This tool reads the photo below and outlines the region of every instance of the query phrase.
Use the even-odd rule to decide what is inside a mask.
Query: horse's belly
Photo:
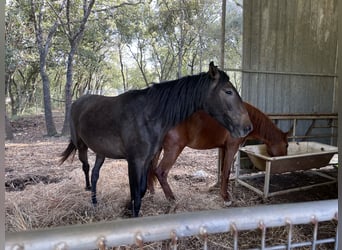
[[[225,140],[225,138],[224,137],[220,137],[212,136],[209,134],[208,134],[204,136],[196,136],[194,137],[189,141],[187,146],[191,148],[196,149],[202,150],[215,148],[224,146]]]
[[[215,142],[201,141],[198,141],[194,142],[190,142],[187,146],[193,149],[199,150],[203,150],[215,148],[220,147],[223,145],[221,142]]]
[[[95,136],[95,137],[87,139],[83,139],[89,148],[97,154],[98,154],[102,155],[108,158],[118,159],[122,159],[126,158],[126,154],[121,142],[119,140],[108,137],[99,136]]]

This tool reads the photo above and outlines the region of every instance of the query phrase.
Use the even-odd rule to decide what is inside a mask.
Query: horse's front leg
[[[221,169],[222,170],[221,177],[221,185],[220,192],[222,197],[224,201],[224,205],[226,206],[230,206],[232,202],[229,195],[228,190],[229,179],[232,166],[233,166],[234,161],[234,157],[239,148],[239,144],[231,144],[233,145],[226,146],[225,150],[222,150],[223,154],[223,159]]]
[[[220,164],[219,167],[217,175],[217,179],[216,183],[209,188],[209,192],[212,192],[218,189],[221,185],[221,180],[223,171],[224,161],[223,163],[224,154],[223,150],[226,150],[223,148],[218,148],[218,164]]]
[[[133,217],[138,217],[139,215],[140,210],[141,206],[141,201],[146,192],[147,186],[147,179],[148,169],[150,165],[151,160],[147,161],[137,159],[133,159],[132,158],[132,157],[128,159],[128,169],[129,181],[131,197],[131,201],[132,213]]]
[[[94,167],[92,170],[91,181],[91,195],[92,203],[95,207],[97,203],[97,197],[96,192],[97,186],[97,182],[99,178],[100,169],[102,166],[105,159],[105,157],[97,154],[95,162]]]

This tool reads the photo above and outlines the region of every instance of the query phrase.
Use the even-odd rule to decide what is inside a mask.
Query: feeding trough
[[[236,177],[236,182],[245,186],[264,196],[266,198],[273,195],[286,193],[292,191],[296,191],[305,189],[320,185],[324,185],[336,182],[336,178],[330,176],[316,171],[316,173],[328,179],[327,182],[301,187],[284,190],[270,193],[269,191],[270,175],[301,170],[317,169],[329,165],[332,158],[338,151],[337,147],[315,142],[289,142],[288,155],[276,157],[270,157],[267,153],[265,144],[245,146],[239,150],[246,153],[253,164],[257,169],[264,172],[265,179],[264,184],[264,190],[262,191],[248,183],[244,180],[251,178],[255,178],[257,176],[239,176],[240,164],[237,164]]]

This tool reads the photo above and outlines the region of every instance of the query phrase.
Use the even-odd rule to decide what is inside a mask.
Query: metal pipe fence
[[[239,232],[247,230],[257,230],[261,231],[260,246],[256,249],[290,249],[307,246],[313,249],[322,244],[334,244],[334,249],[338,250],[338,240],[337,225],[335,235],[324,238],[318,237],[319,223],[336,220],[338,216],[338,200],[331,200],[304,202],[287,204],[267,205],[252,207],[229,208],[211,211],[204,211],[135,218],[81,225],[76,225],[39,230],[6,233],[5,250],[31,250],[35,249],[64,250],[106,249],[116,246],[133,245],[142,249],[145,243],[166,240],[170,240],[170,249],[177,249],[177,242],[184,237],[199,236],[203,241],[203,249],[208,249],[208,236],[212,234],[231,232],[233,241],[233,249],[239,249]],[[266,230],[274,227],[286,227],[288,234],[286,243],[271,246],[267,246]],[[300,224],[313,224],[312,241],[297,242],[293,241],[293,227]]]

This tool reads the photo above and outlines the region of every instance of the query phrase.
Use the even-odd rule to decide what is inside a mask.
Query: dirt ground
[[[64,137],[46,137],[44,119],[41,115],[20,118],[12,122],[14,139],[5,143],[5,182],[6,231],[18,231],[31,229],[117,219],[130,216],[125,206],[129,196],[129,189],[127,171],[127,164],[125,160],[115,160],[107,159],[102,167],[98,184],[98,207],[94,213],[90,200],[90,193],[84,190],[85,182],[80,163],[76,156],[73,162],[67,161],[62,165],[58,165],[59,155],[66,147],[70,138]],[[217,175],[217,149],[198,151],[186,148],[180,156],[169,174],[169,183],[176,197],[176,202],[170,202],[166,200],[158,183],[155,195],[148,194],[144,197],[141,210],[142,216],[149,216],[163,214],[195,211],[220,209],[224,207],[218,188],[209,190],[216,181]],[[242,207],[263,204],[270,204],[329,199],[336,199],[338,195],[337,185],[334,184],[293,193],[271,197],[265,201],[257,194],[241,186],[235,187],[233,179],[229,187],[229,191],[232,197],[232,207]],[[321,180],[309,174],[300,172],[296,174],[271,176],[271,188],[280,189],[290,184],[302,185]],[[55,112],[54,117],[58,131],[62,129],[63,116]],[[333,176],[338,176],[335,168],[326,170]],[[229,245],[217,247],[211,249],[229,249]],[[90,152],[90,162],[94,163],[94,154]],[[188,245],[189,249],[195,249],[197,247]],[[151,249],[162,249],[157,247]],[[335,230],[333,225],[331,230]]]

